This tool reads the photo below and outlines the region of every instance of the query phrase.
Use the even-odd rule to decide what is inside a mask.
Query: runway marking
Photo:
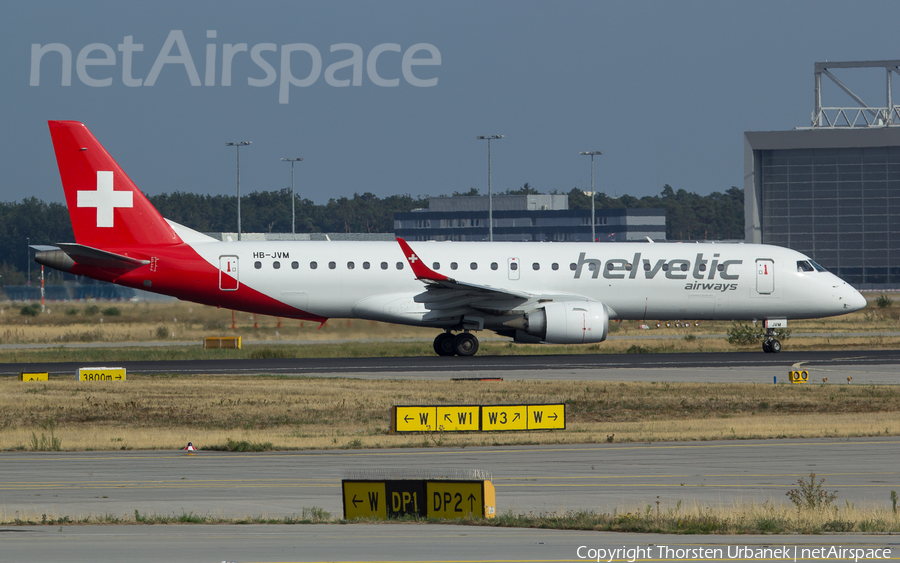
[[[733,484],[699,483],[694,484],[684,483],[626,483],[604,484],[589,483],[583,484],[551,484],[529,483],[530,484],[510,485],[494,485],[499,488],[532,487],[593,487],[602,488],[625,487],[666,487],[689,488],[737,488],[758,489],[775,488],[780,490],[784,489],[785,485],[773,484]],[[880,483],[878,484],[850,485],[832,484],[828,487],[856,488],[877,487],[883,489],[886,484]]]
[[[130,481],[108,482],[80,481],[28,482],[0,482],[0,490],[107,489],[140,489],[144,490],[159,489],[248,489],[271,488],[338,488],[340,484],[336,479],[329,482],[313,483],[309,484],[303,483],[280,482],[276,480],[265,482],[233,481],[206,481],[146,482]],[[530,488],[597,487],[607,488],[618,487],[675,487],[694,488],[698,487],[721,488],[783,488],[784,484],[764,483],[737,483],[731,484],[709,483],[624,483],[620,482],[556,483],[543,481],[582,479],[601,479],[605,480],[622,479],[635,479],[634,475],[611,476],[572,477],[564,478],[549,477],[521,478],[506,478],[493,481],[496,487],[511,489],[526,487]],[[794,477],[798,474],[776,475],[645,475],[636,477],[669,478],[753,477],[757,478]],[[816,475],[831,476],[856,476],[860,475],[881,476],[892,476],[898,473],[826,473]],[[856,484],[833,483],[828,486],[847,488],[883,487],[884,483]]]
[[[177,486],[124,483],[104,483],[84,485],[70,485],[42,484],[38,483],[27,486],[0,486],[0,490],[45,490],[68,489],[160,489],[168,490],[195,489],[210,489],[273,488],[339,488],[341,483],[337,482],[333,484],[309,485],[295,485],[274,483],[270,484],[253,484],[222,486],[212,484],[208,485],[193,486],[189,484]]]
[[[587,559],[544,559],[510,560],[492,558],[484,560],[426,560],[432,563],[550,563],[564,563],[582,561]],[[331,560],[312,563],[404,563],[421,562],[423,559],[407,560],[394,559],[382,561],[368,560]],[[759,558],[705,558],[701,559],[691,558],[677,559],[678,562],[686,562],[702,561],[715,562],[750,561],[759,562]],[[642,558],[637,561],[652,563],[672,563],[673,559],[646,559]],[[632,562],[632,559],[617,559],[604,559],[603,561],[622,563]],[[303,563],[287,561],[283,562],[255,562],[258,563]],[[900,560],[900,557],[889,557],[881,560]],[[832,544],[809,544],[817,546],[828,546]],[[724,546],[727,544],[707,544],[711,546]],[[879,546],[881,544],[871,544]],[[798,559],[804,561],[808,559]],[[805,548],[807,544],[803,544]]]
[[[518,560],[506,560],[493,558],[485,560],[427,560],[431,563],[551,563],[567,563],[572,562],[585,561],[585,559],[540,559]],[[678,559],[679,562],[684,562],[703,561],[712,562],[753,561],[757,562],[761,559],[753,558],[723,558],[719,559],[707,558],[702,559]],[[381,561],[366,560],[352,561],[340,561],[332,559],[325,561],[312,563],[406,563],[405,561],[396,559]],[[673,559],[639,559],[638,561],[642,562],[655,563],[659,562],[672,563]],[[606,559],[603,561],[627,563],[633,561],[629,559]],[[256,562],[259,563],[303,563],[301,562]],[[900,557],[883,558],[882,560],[900,560]],[[409,563],[424,561],[421,559],[409,560]],[[726,544],[712,544],[717,546]]]
[[[463,448],[441,451],[426,449],[419,451],[378,451],[353,453],[327,450],[316,453],[303,453],[287,454],[281,453],[229,454],[187,457],[178,454],[157,456],[151,454],[138,457],[124,456],[105,456],[101,457],[87,456],[77,453],[72,456],[58,457],[62,462],[114,460],[119,461],[151,462],[158,460],[179,458],[186,459],[195,464],[204,461],[233,459],[237,457],[261,457],[304,458],[345,457],[424,456],[470,455],[474,452],[479,454],[542,453],[571,452],[606,452],[614,450],[658,450],[695,448],[706,449],[785,447],[794,448],[808,446],[841,446],[886,445],[900,444],[900,439],[873,441],[848,441],[842,438],[841,441],[803,442],[777,442],[746,444],[697,444],[689,442],[661,442],[653,444],[641,444],[616,446],[594,445],[586,447],[574,447],[529,449],[517,449],[521,446],[511,445],[507,449],[485,450]],[[17,461],[50,461],[49,457],[29,457],[9,456],[0,454],[0,463],[13,463]]]
[[[619,450],[652,450],[697,448],[704,449],[784,447],[794,448],[806,446],[847,446],[900,444],[900,439],[893,438],[877,441],[852,441],[824,438],[822,442],[781,442],[775,441],[759,443],[713,444],[698,444],[690,442],[659,442],[651,444],[642,444],[611,446],[598,444],[585,447],[567,447],[534,449],[513,445],[505,449],[480,450],[476,447],[439,451],[425,448],[420,451],[385,451],[355,452],[324,450],[314,453],[286,453],[268,452],[249,454],[213,454],[201,452],[198,456],[188,457],[178,454],[157,456],[150,454],[137,457],[126,456],[118,457],[114,456],[94,457],[76,453],[71,457],[59,457],[60,461],[68,462],[85,460],[90,461],[106,460],[127,461],[149,461],[178,458],[189,460],[189,464],[201,461],[224,460],[239,457],[280,457],[287,458],[302,457],[307,458],[311,457],[318,458],[339,456],[362,457],[392,456],[453,455],[459,454],[470,455],[474,452],[480,454],[488,454],[573,452],[582,451],[589,452]],[[24,457],[0,455],[0,463],[8,462],[40,460],[46,462],[51,460],[46,456]]]
[[[774,477],[794,477],[802,474],[796,473],[772,474],[666,474],[636,475],[632,474],[626,475],[593,475],[571,476],[550,476],[530,477],[526,479],[552,479],[561,480],[584,479],[649,478],[676,478],[717,477],[734,477],[738,478],[747,477],[769,478]],[[900,472],[848,472],[844,473],[816,473],[817,476],[889,476],[896,475]],[[515,480],[523,479],[525,478],[506,477],[493,479],[494,481]],[[806,476],[805,472],[801,475]]]

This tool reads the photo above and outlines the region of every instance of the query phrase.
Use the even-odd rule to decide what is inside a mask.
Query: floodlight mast
[[[304,160],[301,156],[296,158],[281,158],[282,161],[291,162],[291,173],[292,177],[291,188],[292,212],[292,234],[295,234],[295,212],[294,177],[294,163]]]
[[[241,203],[240,180],[240,147],[250,145],[253,141],[239,141],[237,142],[227,142],[225,146],[235,146],[237,149],[237,218],[238,240],[241,241]]]
[[[491,140],[500,139],[504,137],[504,135],[489,135],[485,136],[476,136],[477,140],[488,140],[488,161],[489,199],[489,241],[493,243],[493,231],[492,208],[492,197],[491,174]]]
[[[592,242],[596,242],[595,225],[595,213],[594,180],[594,156],[602,155],[602,151],[584,151],[579,153],[582,155],[587,155],[591,156],[591,236]]]

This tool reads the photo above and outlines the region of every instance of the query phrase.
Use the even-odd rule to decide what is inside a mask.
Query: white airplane
[[[490,330],[521,343],[597,343],[606,340],[610,320],[678,319],[763,320],[767,333],[762,350],[776,353],[782,348],[773,330],[787,326],[787,320],[834,316],[862,309],[867,301],[855,289],[802,254],[776,246],[743,244],[546,243],[423,242],[413,250],[407,242],[222,242],[163,218],[83,124],[71,121],[49,121],[49,125],[76,241],[37,247],[36,262],[67,272],[212,306],[276,316],[324,322],[329,318],[356,318],[440,329],[433,346],[439,355],[472,356],[479,349],[475,331]]]

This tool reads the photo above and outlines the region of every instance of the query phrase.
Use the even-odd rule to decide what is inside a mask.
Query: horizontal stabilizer
[[[130,257],[74,243],[60,243],[55,246],[47,246],[33,247],[38,251],[35,256],[35,261],[53,268],[65,271],[69,271],[74,264],[108,268],[133,269],[150,263],[150,261]]]

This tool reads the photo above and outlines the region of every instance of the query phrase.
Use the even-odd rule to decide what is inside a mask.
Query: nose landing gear
[[[781,351],[781,343],[774,337],[776,332],[772,329],[767,329],[766,335],[762,345],[762,348],[765,353],[777,353]]]
[[[467,332],[463,332],[455,335],[449,332],[440,333],[434,340],[433,347],[436,353],[441,356],[451,356],[455,355],[464,356],[472,356],[476,354],[479,348],[479,342],[477,338],[474,334]]]

